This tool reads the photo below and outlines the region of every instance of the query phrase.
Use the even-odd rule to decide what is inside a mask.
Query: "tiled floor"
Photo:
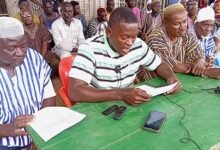
[[[52,79],[52,80],[55,90],[57,94],[56,98],[56,102],[57,106],[64,106],[64,105],[59,95],[58,90],[61,86],[61,82],[59,78],[59,76],[55,77]]]

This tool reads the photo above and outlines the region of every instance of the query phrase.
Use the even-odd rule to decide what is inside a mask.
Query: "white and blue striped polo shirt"
[[[15,76],[11,77],[8,72],[4,69],[0,67],[0,124],[10,124],[17,116],[21,115],[32,114],[41,109],[42,105],[44,99],[49,98],[55,96],[55,94],[50,77],[51,70],[49,66],[43,59],[37,51],[31,49],[27,49],[27,54],[22,64],[22,65],[15,67]],[[0,146],[15,147],[22,147],[28,145],[31,141],[30,137],[26,136],[19,136],[15,137],[8,137],[0,138]]]
[[[121,56],[116,52],[111,49],[109,45],[105,35],[95,36],[89,39],[83,44],[79,48],[77,55],[70,71],[69,76],[75,78],[82,80],[91,85],[97,88],[102,89],[123,88],[128,87],[132,85],[135,78],[140,65],[145,66],[148,70],[152,71],[156,69],[161,63],[161,59],[147,46],[145,42],[137,38],[131,48],[129,53],[123,56]]]

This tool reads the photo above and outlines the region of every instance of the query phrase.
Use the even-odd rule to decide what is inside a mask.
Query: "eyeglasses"
[[[33,15],[28,14],[30,15],[22,15],[23,18],[31,17]]]

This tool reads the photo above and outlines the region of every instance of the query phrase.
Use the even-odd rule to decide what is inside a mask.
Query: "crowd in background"
[[[18,6],[20,10],[15,16],[15,17],[23,22],[28,39],[29,47],[30,47],[40,52],[47,62],[53,66],[57,65],[59,61],[57,58],[61,59],[77,52],[79,45],[83,43],[85,39],[89,38],[97,34],[102,34],[107,26],[107,22],[111,13],[115,8],[114,0],[107,0],[106,4],[106,8],[97,8],[97,17],[87,21],[84,14],[81,13],[80,8],[79,2],[75,1],[68,2],[64,2],[56,0],[43,0],[41,4],[35,0],[30,0],[42,7],[44,13],[40,16],[34,15],[31,13],[31,9],[28,0],[18,0]],[[126,0],[125,2],[127,7],[131,9],[138,19],[139,23],[139,27],[140,31],[138,35],[141,39],[145,41],[151,32],[158,28],[162,26],[162,15],[161,0],[150,0],[142,1],[142,9],[136,7],[136,0]],[[198,1],[194,0],[187,0],[175,1],[169,0],[168,4],[178,3],[178,2],[182,3],[188,12],[188,30],[194,32],[195,30],[195,22],[197,15],[199,9],[208,6],[208,4],[211,5],[215,13],[215,20],[211,34],[215,42],[215,52],[209,55],[207,59],[218,57],[218,51],[220,47],[220,30],[218,30],[220,23],[220,19],[219,15],[220,11],[220,2],[217,0],[215,2],[211,1],[206,1],[202,0]],[[199,41],[204,39],[198,39]],[[68,23],[63,23],[67,21]]]

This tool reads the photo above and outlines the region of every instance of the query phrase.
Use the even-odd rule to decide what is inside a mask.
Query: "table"
[[[136,106],[130,106],[121,101],[114,101],[98,103],[81,103],[76,105],[71,108],[72,109],[87,115],[83,121],[64,131],[52,139],[45,143],[32,129],[31,131],[31,135],[35,144],[36,144],[39,149],[48,150],[136,150],[193,150],[199,149],[192,142],[182,143],[181,144],[180,139],[187,136],[187,132],[180,122],[184,114],[183,109],[175,104],[181,105],[185,110],[185,117],[182,122],[190,133],[192,139],[199,145],[202,150],[208,150],[213,145],[220,142],[220,107],[220,94],[211,94],[201,88],[210,88],[220,86],[220,81],[206,78],[178,74],[178,77],[182,83],[183,89],[180,93],[166,97],[162,95],[153,98],[150,102]],[[160,133],[155,133],[148,131],[142,129],[143,123],[148,113],[153,110],[161,111],[167,113],[167,117]],[[121,120],[113,120],[112,115],[106,116],[101,114],[102,110],[114,104],[127,106],[127,110],[124,116]],[[165,82],[158,78],[147,82],[148,83],[156,85],[163,85]]]

